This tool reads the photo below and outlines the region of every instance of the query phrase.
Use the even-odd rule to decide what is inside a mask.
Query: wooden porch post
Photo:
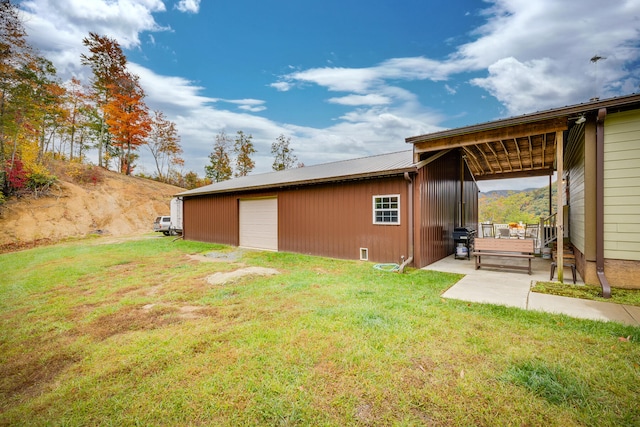
[[[556,222],[557,228],[556,232],[557,238],[557,249],[556,253],[557,273],[558,281],[563,284],[563,253],[564,225],[563,196],[564,192],[563,183],[563,131],[556,131],[556,141],[557,187],[557,209]]]
[[[552,188],[553,182],[553,172],[549,174],[549,216],[553,215],[553,186]]]

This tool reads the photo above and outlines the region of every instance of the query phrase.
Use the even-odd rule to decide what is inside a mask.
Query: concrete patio
[[[424,268],[428,270],[465,274],[463,278],[443,294],[443,298],[448,298],[472,302],[493,304],[547,312],[564,314],[578,318],[606,321],[614,321],[633,326],[640,326],[640,307],[536,293],[530,291],[532,283],[539,281],[549,281],[550,261],[537,257],[532,262],[533,275],[521,271],[484,267],[476,271],[473,256],[470,260],[464,259],[456,259],[452,255]],[[564,283],[572,283],[571,270],[565,268],[564,275]],[[505,264],[527,262],[523,260],[503,259]],[[578,284],[584,284],[578,273]]]

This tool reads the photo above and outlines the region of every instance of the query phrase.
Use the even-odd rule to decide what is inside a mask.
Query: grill
[[[470,254],[475,234],[475,230],[469,229],[465,227],[454,227],[453,237],[455,249],[455,258],[465,258],[470,259]]]

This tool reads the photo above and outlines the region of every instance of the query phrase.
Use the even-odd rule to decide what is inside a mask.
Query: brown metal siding
[[[238,198],[234,195],[207,195],[209,196],[191,197],[185,197],[183,204],[183,211],[184,239],[191,240],[226,244],[238,246]]]
[[[460,176],[461,166],[460,155],[458,151],[454,151],[422,168],[416,177],[417,195],[416,204],[420,207],[417,211],[415,237],[416,235],[415,266],[419,268],[423,267],[452,254],[454,250],[454,245],[452,235],[455,227],[460,226],[460,207],[461,195]],[[464,196],[464,226],[471,228],[476,228],[477,218],[477,186],[465,166],[465,183],[462,189]]]
[[[359,259],[361,248],[368,248],[369,260],[375,262],[400,262],[401,255],[408,256],[408,214],[407,183],[403,177],[397,177],[304,187],[280,192],[278,196],[279,210],[279,250],[348,259]],[[400,225],[373,225],[372,196],[400,194]]]
[[[237,246],[239,233],[238,215],[239,199],[278,196],[278,250],[347,259],[359,259],[361,248],[367,248],[370,262],[401,262],[401,256],[409,257],[408,238],[409,223],[408,182],[401,176],[299,187],[267,193],[249,192],[224,195],[210,195],[184,198],[184,234],[186,239],[227,244]],[[460,191],[464,194],[465,226],[475,229],[477,223],[478,189],[466,167],[464,185],[461,190],[460,181],[461,162],[459,152],[452,152],[419,170],[414,179],[414,266],[421,268],[453,253],[454,247],[452,237],[453,229],[460,224]],[[373,196],[400,194],[400,225],[373,225],[372,205]]]

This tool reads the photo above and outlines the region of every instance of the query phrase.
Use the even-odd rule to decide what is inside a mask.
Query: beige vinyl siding
[[[604,180],[605,244],[605,258],[640,261],[640,109],[626,112],[610,114],[606,117],[605,126],[605,152],[604,159],[605,165]]]
[[[570,207],[568,225],[572,244],[581,252],[585,252],[585,189],[585,151],[584,147],[585,129],[585,125],[573,127],[569,137],[568,150],[565,156],[566,170],[568,176],[570,193],[569,200]]]

